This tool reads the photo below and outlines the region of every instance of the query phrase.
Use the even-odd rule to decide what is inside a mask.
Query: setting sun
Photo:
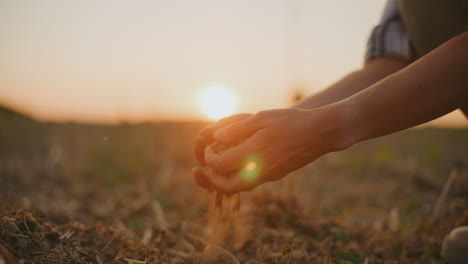
[[[237,96],[230,90],[226,88],[222,87],[210,87],[205,89],[199,94],[198,101],[198,105],[204,114],[213,119],[217,119],[233,114],[236,108],[238,103]]]

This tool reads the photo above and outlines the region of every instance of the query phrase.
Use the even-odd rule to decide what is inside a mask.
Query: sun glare
[[[210,118],[215,120],[233,114],[238,104],[237,97],[232,91],[226,88],[222,87],[210,87],[205,89],[199,94],[198,101],[198,106],[201,108],[202,112]]]

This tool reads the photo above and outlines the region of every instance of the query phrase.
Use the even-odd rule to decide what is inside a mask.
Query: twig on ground
[[[157,238],[156,236],[155,243],[158,247],[160,247],[161,244],[164,239],[164,238],[166,234],[165,230],[160,230],[160,232],[158,236]]]
[[[182,237],[180,239],[181,246],[182,245],[186,248],[191,251],[191,252],[196,251],[195,247],[186,239]]]
[[[203,239],[189,234],[190,235],[185,235],[189,238],[200,241],[201,242],[209,247],[210,246],[215,248],[229,256],[236,264],[240,264],[239,260],[229,251],[226,249],[216,244],[212,243],[209,242]]]
[[[18,264],[19,262],[6,248],[1,245],[0,246],[0,264],[2,260],[4,262],[2,263],[11,264]]]
[[[120,219],[116,219],[116,223],[119,229],[117,230],[122,234],[123,234],[128,237],[132,239],[135,239],[135,234],[129,229],[127,227]]]
[[[438,198],[431,216],[429,220],[429,225],[431,225],[440,217],[441,209],[446,201],[450,190],[452,185],[456,178],[458,173],[456,169],[453,169],[450,174]]]
[[[72,236],[74,235],[75,231],[71,230],[67,230],[66,232],[59,237],[59,240],[68,239]]]
[[[99,256],[100,255],[96,255],[96,260],[98,264],[104,264],[102,260]]]
[[[150,196],[148,195],[142,195],[141,197],[136,200],[132,201],[129,205],[120,212],[120,218],[124,219],[140,211],[147,206],[150,201]]]
[[[389,229],[394,232],[399,230],[400,228],[401,223],[400,222],[399,211],[397,207],[393,208],[392,208],[389,215]]]
[[[106,242],[106,245],[98,252],[99,254],[103,252],[113,241],[114,240],[114,236],[113,235],[107,244]]]
[[[146,264],[147,262],[146,260],[144,261],[137,260],[128,258],[122,258],[126,261],[128,262],[126,263],[133,264]]]
[[[146,246],[150,244],[149,243],[152,237],[153,237],[153,233],[151,229],[152,228],[148,228],[144,231],[141,241],[141,243]]]
[[[18,255],[18,253],[13,247],[8,244],[3,240],[0,237],[0,252],[6,252],[4,251],[9,252],[15,254],[13,255]]]
[[[168,249],[165,250],[165,252],[173,256],[176,256],[181,258],[185,260],[187,260],[190,256],[190,254],[173,249],[168,248]]]
[[[28,225],[26,215],[27,217],[26,213],[23,217],[23,222],[25,227],[28,232],[28,234],[32,235],[32,234],[31,230],[30,230]]]
[[[151,206],[155,214],[156,219],[158,224],[160,228],[166,231],[166,232],[169,231],[169,224],[168,224],[161,206],[160,202],[157,200],[156,200],[152,202]]]
[[[223,252],[230,257],[231,257],[236,264],[240,264],[239,260],[229,251],[222,247],[215,244],[209,244],[209,246],[212,246]]]

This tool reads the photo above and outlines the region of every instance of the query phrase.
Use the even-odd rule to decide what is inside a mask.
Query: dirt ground
[[[316,263],[332,264],[383,263],[441,263],[440,250],[443,238],[454,227],[468,224],[468,130],[424,128],[410,130],[356,145],[345,151],[329,154],[281,181],[264,185],[250,193],[242,194],[240,228],[237,238],[214,244],[209,238],[213,230],[208,223],[209,193],[195,186],[191,178],[191,169],[195,164],[191,150],[191,140],[206,123],[161,123],[102,125],[66,123],[41,123],[6,109],[0,110],[0,264],[33,263]],[[440,196],[450,174],[456,175],[447,196]],[[434,214],[434,206],[439,199],[441,210]]]

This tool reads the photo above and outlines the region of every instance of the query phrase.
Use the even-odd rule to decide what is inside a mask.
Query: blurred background
[[[152,263],[196,263],[164,251],[170,249],[192,253],[202,251],[186,235],[205,238],[211,229],[207,222],[209,194],[192,183],[191,168],[196,165],[192,155],[192,140],[202,128],[221,117],[239,112],[256,112],[264,109],[286,107],[299,95],[313,94],[362,65],[368,36],[382,14],[386,0],[326,1],[291,0],[203,0],[199,1],[179,0],[98,0],[63,1],[57,0],[0,0],[0,248],[13,252],[16,257],[35,263],[49,263],[53,252],[57,262],[95,263],[97,255],[106,263],[129,256]],[[457,111],[430,124],[358,144],[345,151],[329,154],[293,174],[287,180],[266,184],[243,196],[241,209],[248,232],[241,247],[225,246],[243,262],[252,259],[264,259],[266,263],[329,263],[343,252],[352,252],[368,259],[370,263],[442,263],[439,252],[442,239],[454,226],[468,224],[468,135],[468,121]],[[49,230],[59,234],[60,239],[36,238],[22,225],[10,232],[12,223],[26,221],[22,214],[11,213],[11,208],[26,208]],[[449,175],[455,172],[455,178],[432,227],[427,221],[433,217],[433,208]],[[107,224],[103,229],[80,229],[74,221],[80,221],[89,227],[101,221]],[[174,233],[161,241],[161,230]],[[84,253],[68,254],[80,245]],[[138,244],[138,250],[127,246],[128,241]]]
[[[188,120],[214,118],[204,113],[198,99],[208,89],[215,87],[226,89],[236,97],[235,106],[225,114],[237,112],[255,112],[260,110],[287,106],[294,93],[311,94],[319,91],[351,71],[362,66],[367,39],[371,29],[379,22],[386,0],[332,1],[282,0],[234,1],[159,1],[141,0],[134,2],[119,0],[55,1],[0,0],[0,102],[22,110],[41,120],[100,122],[113,123],[123,121]],[[455,113],[447,122],[451,125],[464,125]]]

